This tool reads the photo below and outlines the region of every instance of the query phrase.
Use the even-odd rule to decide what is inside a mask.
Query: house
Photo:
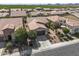
[[[3,31],[4,39],[5,40],[11,40],[15,39],[14,36],[14,34],[15,28],[13,24],[8,24],[4,26],[2,30]]]
[[[9,10],[14,11],[21,11],[21,8],[12,8]]]
[[[0,9],[0,17],[5,17],[9,15],[9,9]]]
[[[47,18],[48,20],[48,17],[27,17],[27,23],[29,23],[33,20],[36,19],[38,22],[43,23],[44,23],[44,24],[48,22]]]
[[[37,32],[37,36],[46,35],[47,33],[47,28],[42,24],[38,23],[38,20],[37,19],[33,19],[30,23],[28,23],[29,30],[33,30]]]
[[[22,10],[17,8],[18,9],[11,9],[10,12],[10,16],[26,16],[26,14],[27,16],[26,11]]]
[[[62,17],[55,15],[57,16],[52,16],[48,17],[49,20],[53,22],[58,22],[60,25],[68,27],[70,29],[70,33],[73,34],[79,32],[79,21],[78,20],[70,19]]]
[[[66,19],[66,26],[70,29],[70,33],[73,34],[79,32],[79,21],[77,20],[70,19]]]
[[[0,17],[5,17],[9,15],[9,13],[0,13]]]
[[[42,11],[44,9],[40,7],[36,7],[35,10]]]
[[[8,12],[10,10],[8,9],[0,9],[0,12]]]
[[[7,40],[8,38],[11,39],[11,38],[14,39],[13,35],[14,31],[20,27],[22,27],[22,18],[3,18],[1,19],[0,20],[0,36],[1,40],[0,38],[1,42],[3,40]]]
[[[28,15],[32,16],[36,16],[40,13],[36,11],[33,11],[28,13],[30,14]]]
[[[51,11],[51,8],[43,8],[44,11]]]
[[[53,22],[57,22],[61,25],[65,25],[66,21],[65,18],[57,15],[53,15],[55,16],[49,16],[48,19]]]
[[[59,15],[59,16],[63,15],[67,13],[67,11],[58,11],[54,10],[56,11],[51,11],[51,14],[54,15]]]

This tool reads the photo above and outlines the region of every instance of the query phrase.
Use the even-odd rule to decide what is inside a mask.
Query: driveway
[[[4,47],[4,42],[0,42],[0,49]]]

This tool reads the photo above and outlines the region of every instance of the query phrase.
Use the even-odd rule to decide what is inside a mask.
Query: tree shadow
[[[34,46],[32,48],[37,50],[41,45],[39,42],[40,41],[36,41],[35,43],[34,41]]]
[[[23,47],[19,49],[20,55],[23,56],[30,56],[32,53],[32,47],[26,46],[27,47]]]

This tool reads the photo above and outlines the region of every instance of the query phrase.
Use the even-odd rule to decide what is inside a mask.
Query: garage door
[[[38,36],[45,35],[45,30],[41,30],[43,31],[37,31],[37,34]]]

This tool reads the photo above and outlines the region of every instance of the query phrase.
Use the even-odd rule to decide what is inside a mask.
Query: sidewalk
[[[0,51],[0,56],[1,56],[4,48],[1,48]]]

